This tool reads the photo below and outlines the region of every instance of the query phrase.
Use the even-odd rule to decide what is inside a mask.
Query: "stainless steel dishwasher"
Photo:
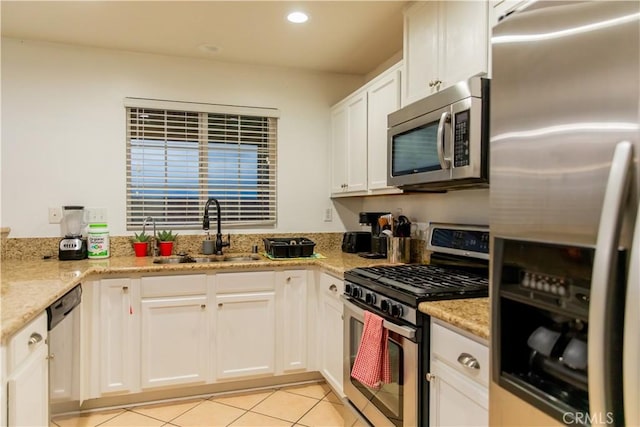
[[[79,409],[80,399],[80,389],[79,367],[80,345],[79,341],[80,331],[80,310],[75,309],[81,304],[82,285],[78,285],[57,300],[47,308],[48,326],[49,360],[49,390],[50,416]]]

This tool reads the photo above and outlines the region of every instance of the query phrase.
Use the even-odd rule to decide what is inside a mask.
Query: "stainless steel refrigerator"
[[[640,134],[640,1],[535,2],[505,17],[493,30],[490,126],[490,221],[492,240],[491,288],[492,308],[492,384],[490,392],[490,425],[640,425],[640,276],[640,225],[638,208]]]

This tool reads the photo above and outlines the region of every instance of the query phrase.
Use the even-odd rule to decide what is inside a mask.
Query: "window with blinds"
[[[201,229],[205,202],[211,197],[220,201],[222,223],[229,225],[256,225],[273,224],[276,220],[276,159],[277,117],[251,114],[251,108],[205,105],[205,111],[193,111],[127,106],[127,211],[126,218],[128,230],[140,229],[145,218],[151,215],[160,226],[177,229]],[[214,208],[210,213],[211,220],[216,221]],[[180,103],[191,108],[193,104]]]

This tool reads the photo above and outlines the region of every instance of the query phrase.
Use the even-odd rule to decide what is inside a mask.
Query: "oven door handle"
[[[383,327],[390,331],[398,334],[407,339],[412,340],[416,340],[416,329],[409,327],[395,324],[384,319],[383,323]],[[343,302],[346,308],[358,316],[363,320],[365,311],[348,300],[344,295],[340,295],[340,298]]]

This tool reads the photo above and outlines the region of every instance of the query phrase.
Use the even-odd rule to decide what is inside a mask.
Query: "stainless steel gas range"
[[[409,264],[358,268],[345,272],[344,317],[344,389],[350,408],[376,426],[388,425],[401,426],[428,426],[429,388],[425,375],[429,368],[429,317],[418,310],[418,304],[423,301],[483,297],[488,297],[488,270],[489,236],[488,227],[444,224],[432,224],[429,229],[427,249],[433,252],[430,265]],[[364,323],[365,310],[374,313],[384,318],[383,326],[388,330],[388,347],[392,381],[376,389],[368,387],[351,377],[350,373],[360,344]]]

